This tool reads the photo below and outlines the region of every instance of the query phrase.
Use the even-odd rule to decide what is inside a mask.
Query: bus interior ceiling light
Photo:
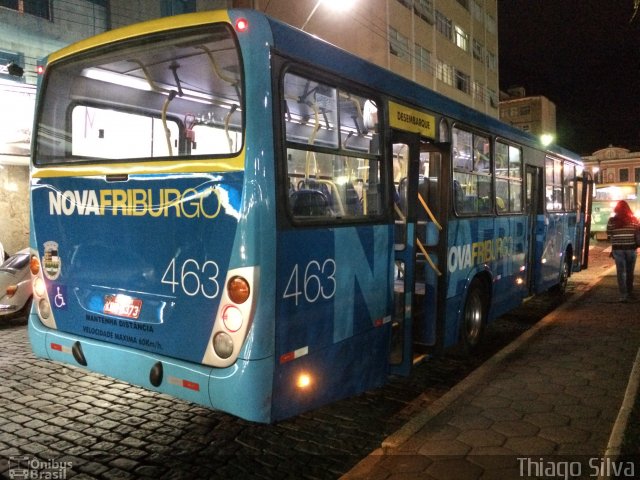
[[[154,82],[154,87],[144,78],[123,74],[98,68],[90,67],[82,70],[81,75],[87,78],[144,91],[154,91],[161,94],[167,95],[175,91],[174,87]],[[182,94],[180,97],[188,100],[209,105],[216,102],[214,97],[209,94],[187,89],[181,88]],[[220,107],[231,109],[231,106],[222,103],[218,103]]]
[[[82,76],[91,79],[119,85],[145,91],[152,91],[151,85],[145,80],[141,78],[122,74],[106,70],[95,68],[86,68],[81,73]]]

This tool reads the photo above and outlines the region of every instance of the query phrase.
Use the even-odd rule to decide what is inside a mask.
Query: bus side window
[[[454,199],[454,207],[457,213],[463,211],[464,199],[464,193],[461,186],[459,181],[454,179],[453,181]]]

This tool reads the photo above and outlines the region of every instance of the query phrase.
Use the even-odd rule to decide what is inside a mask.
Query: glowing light
[[[243,32],[247,30],[249,25],[247,20],[244,18],[239,18],[236,22],[236,30],[239,32]]]
[[[321,4],[326,4],[330,8],[336,10],[340,10],[344,11],[350,8],[353,4],[355,0],[318,0],[305,21],[301,27],[303,31]]]
[[[301,373],[298,377],[296,383],[297,388],[305,389],[311,386],[312,380],[310,375],[306,373]]]
[[[347,10],[351,8],[352,7],[355,0],[323,0],[322,4],[323,3],[329,7],[330,8],[337,10]]]
[[[542,134],[540,138],[542,145],[546,147],[547,146],[551,145],[555,139],[553,135],[551,134]]]

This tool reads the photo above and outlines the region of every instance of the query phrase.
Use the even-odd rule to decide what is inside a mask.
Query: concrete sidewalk
[[[384,441],[383,445],[341,478],[346,480],[363,479],[457,479],[580,478],[613,478],[614,468],[620,479],[640,477],[640,466],[621,460],[618,455],[628,415],[636,396],[639,368],[635,368],[640,340],[640,303],[619,303],[615,273],[615,268],[601,264],[571,277],[585,284],[581,291],[492,358]]]

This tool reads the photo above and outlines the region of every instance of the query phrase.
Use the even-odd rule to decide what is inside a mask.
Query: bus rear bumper
[[[271,396],[273,372],[273,357],[257,360],[239,360],[232,366],[225,368],[216,368],[183,361],[172,358],[119,345],[70,334],[43,326],[36,315],[29,315],[29,339],[35,356],[81,367],[154,391],[223,411],[250,421],[267,423],[271,421]]]

